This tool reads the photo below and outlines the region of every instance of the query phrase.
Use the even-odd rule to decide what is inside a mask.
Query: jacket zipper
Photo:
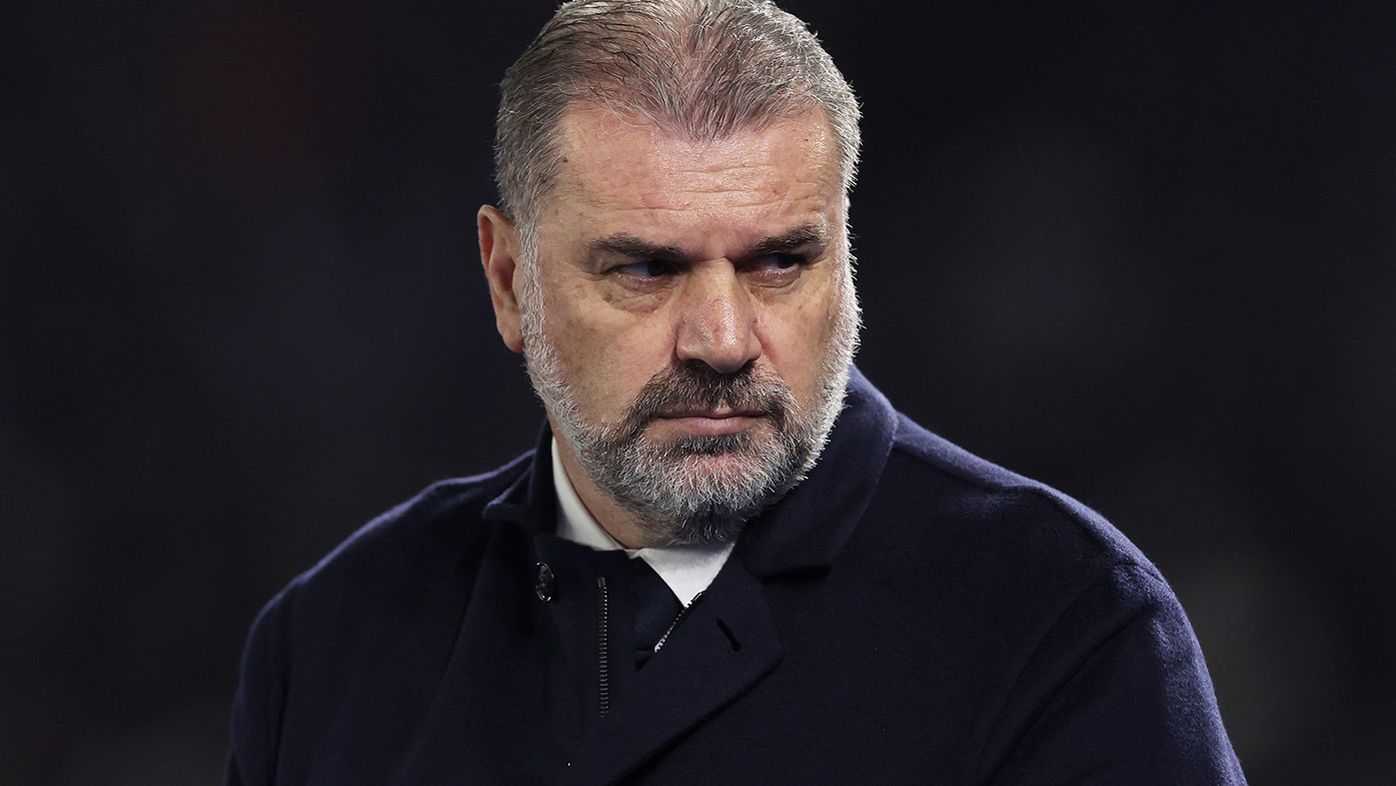
[[[598,696],[600,717],[606,718],[609,708],[609,649],[608,634],[609,622],[608,591],[605,576],[597,576],[598,596]]]
[[[702,598],[704,593],[700,590],[692,599],[687,606],[683,607],[655,644],[652,652],[657,653],[666,642],[670,635],[690,611],[698,602]]]

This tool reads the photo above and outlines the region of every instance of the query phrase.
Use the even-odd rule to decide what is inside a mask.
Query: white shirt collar
[[[711,545],[656,547],[637,549],[625,549],[600,526],[579,498],[561,461],[556,437],[551,440],[552,473],[558,504],[558,536],[596,550],[624,549],[630,557],[644,559],[667,584],[684,606],[688,606],[698,594],[707,588],[725,563],[735,545],[731,542]]]

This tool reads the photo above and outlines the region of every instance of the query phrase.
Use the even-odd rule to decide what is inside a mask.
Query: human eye
[[[671,275],[675,272],[674,265],[660,260],[649,259],[621,264],[611,268],[611,272],[618,274],[625,277],[645,281],[655,281]]]
[[[764,282],[778,285],[788,283],[798,277],[806,261],[802,255],[786,253],[771,253],[752,257],[743,267],[748,274]]]
[[[804,261],[799,255],[779,253],[760,255],[753,260],[750,266],[754,269],[774,271],[784,271],[798,266]]]

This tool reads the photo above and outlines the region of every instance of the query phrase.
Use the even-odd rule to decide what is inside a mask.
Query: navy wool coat
[[[855,370],[848,398],[825,453],[807,480],[749,524],[724,568],[644,668],[634,666],[624,555],[593,552],[554,537],[556,510],[546,432],[537,449],[488,475],[438,483],[363,528],[275,597],[256,619],[248,639],[233,714],[228,783],[261,786],[384,784],[1237,784],[1245,781],[1225,733],[1198,643],[1173,593],[1153,565],[1113,527],[1069,497],[967,454],[907,420]]]

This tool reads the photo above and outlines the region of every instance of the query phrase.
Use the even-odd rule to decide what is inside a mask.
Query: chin
[[[688,455],[678,463],[678,472],[685,487],[694,490],[706,490],[716,486],[731,488],[739,488],[749,483],[755,474],[760,471],[760,464],[748,456],[726,453]]]

